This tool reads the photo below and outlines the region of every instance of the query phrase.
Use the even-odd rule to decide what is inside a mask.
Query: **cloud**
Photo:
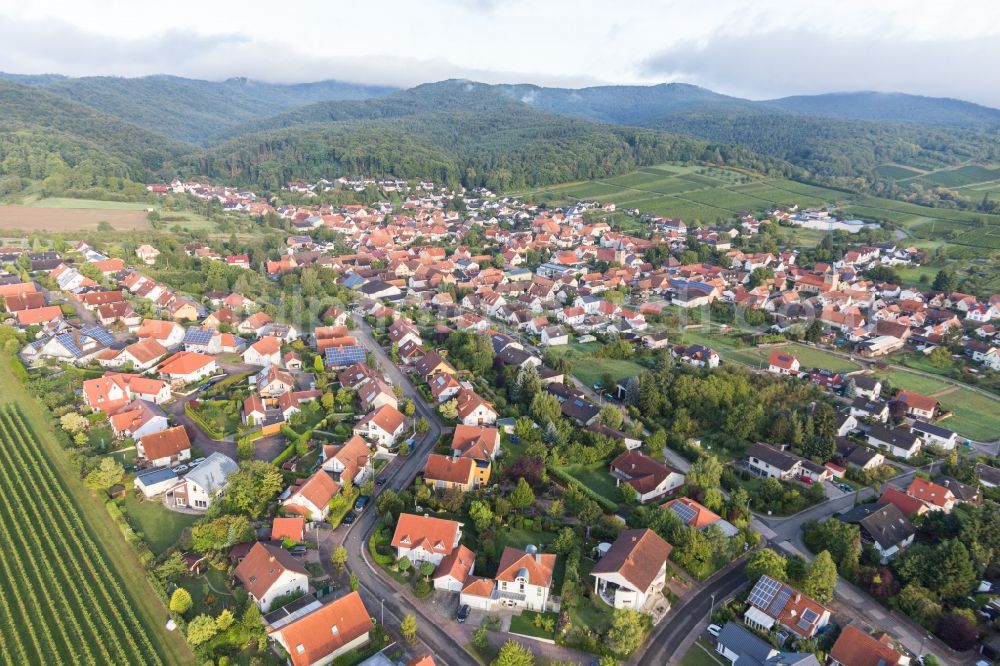
[[[0,21],[0,70],[28,74],[56,73],[74,76],[100,75],[133,76],[168,74],[213,80],[242,76],[269,82],[295,83],[331,79],[353,82],[407,87],[431,81],[458,78],[494,83],[529,80],[545,85],[589,85],[600,82],[588,76],[540,75],[462,66],[440,57],[417,58],[398,55],[341,56],[316,53],[308,39],[303,46],[233,33],[203,34],[175,28],[143,38],[113,37],[87,32],[67,23],[53,20],[13,19]]]
[[[892,35],[862,33],[849,36],[834,36],[822,31],[782,29],[753,34],[729,35],[720,33],[700,42],[678,42],[647,59],[639,66],[642,75],[694,82],[714,90],[758,99],[797,94],[868,90],[912,93],[960,98],[1000,107],[1000,93],[992,76],[992,65],[1000,61],[1000,39],[988,37],[957,40],[904,40]]]

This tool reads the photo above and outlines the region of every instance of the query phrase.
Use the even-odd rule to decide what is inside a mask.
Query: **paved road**
[[[662,622],[654,631],[654,635],[646,644],[645,648],[636,653],[628,663],[632,664],[650,664],[665,665],[679,659],[684,653],[684,643],[690,644],[698,635],[708,619],[713,598],[716,605],[738,593],[748,583],[745,573],[745,561],[741,560],[730,568],[724,570],[708,581],[698,592],[684,599],[669,611]]]
[[[368,559],[367,542],[375,527],[378,519],[377,511],[369,508],[347,529],[338,527],[333,538],[323,540],[320,545],[321,562],[327,567],[333,548],[343,543],[348,549],[348,569],[358,575],[362,596],[370,613],[381,620],[383,601],[386,624],[398,626],[404,614],[413,614],[418,620],[418,637],[439,663],[456,666],[472,663],[473,659],[462,647],[467,640],[458,625],[441,628],[439,619],[424,611],[419,603],[415,603],[408,598],[409,594],[401,591]],[[436,412],[428,407],[414,386],[392,362],[387,353],[378,345],[367,323],[356,316],[357,327],[354,334],[380,362],[382,372],[394,383],[402,388],[404,396],[413,400],[418,414],[428,420],[429,430],[416,444],[408,457],[395,459],[382,473],[387,482],[377,491],[376,496],[386,488],[401,490],[409,486],[416,475],[424,466],[427,456],[443,433],[443,427]]]

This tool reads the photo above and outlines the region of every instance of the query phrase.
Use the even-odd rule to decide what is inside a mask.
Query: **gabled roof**
[[[918,499],[927,504],[942,508],[955,500],[955,496],[950,489],[919,477],[915,476],[912,481],[906,492],[910,496]]]
[[[248,592],[256,599],[262,599],[278,579],[287,571],[308,578],[308,573],[303,564],[286,550],[278,546],[257,542],[252,547],[240,564],[235,568],[234,575]]]
[[[453,551],[460,534],[461,524],[456,521],[427,516],[402,513],[399,517],[391,544],[395,548],[401,548],[414,549],[419,547],[431,553],[447,555]]]
[[[836,661],[847,666],[894,666],[900,663],[903,655],[892,647],[892,641],[888,634],[883,634],[877,639],[862,631],[853,625],[846,625],[830,651],[830,657]]]
[[[476,462],[473,458],[459,458],[433,453],[428,456],[423,472],[424,479],[428,481],[439,481],[460,484],[469,484],[474,477]]]
[[[389,434],[395,434],[400,427],[404,424],[406,417],[397,409],[390,404],[386,404],[359,421],[356,428],[367,428],[369,423],[373,423],[382,430]]]
[[[513,582],[519,577],[524,577],[529,584],[544,587],[551,586],[556,559],[556,554],[533,553],[507,546],[503,549],[496,577],[497,581]]]
[[[320,509],[324,509],[340,490],[341,486],[333,480],[329,473],[322,469],[318,469],[315,473],[299,486],[287,500],[290,509],[296,506],[295,499],[301,497]]]
[[[159,432],[144,436],[140,440],[146,459],[153,460],[177,456],[180,452],[191,449],[191,444],[184,426],[176,426]]]
[[[628,451],[615,458],[611,463],[611,468],[625,478],[626,482],[638,492],[644,494],[653,490],[672,474],[676,472],[674,469],[646,455],[636,451]]]
[[[649,529],[635,529],[622,531],[611,547],[592,569],[591,575],[617,573],[634,586],[637,590],[645,592],[659,575],[671,552],[673,546]]]
[[[351,592],[346,595],[281,627],[279,633],[293,666],[308,666],[322,661],[330,655],[369,632],[372,627],[371,619],[358,592]]]
[[[928,511],[923,502],[893,487],[886,487],[879,499],[879,503],[889,502],[893,504],[906,516],[918,515]]]
[[[499,432],[497,428],[488,426],[470,426],[458,423],[455,428],[451,445],[452,451],[462,456],[479,460],[487,460],[493,457],[499,442]]]
[[[665,509],[669,509],[674,513],[687,525],[696,529],[700,529],[721,520],[721,517],[696,501],[685,497],[681,497],[669,501],[661,506]]]

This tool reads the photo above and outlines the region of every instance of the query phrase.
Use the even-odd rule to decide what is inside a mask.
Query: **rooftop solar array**
[[[762,609],[766,609],[782,587],[781,583],[765,575],[760,578],[752,590],[749,597],[749,601],[752,605]]]
[[[767,612],[776,618],[781,613],[791,596],[791,590],[787,587],[783,586],[770,605]]]
[[[348,345],[339,347],[325,349],[325,361],[327,366],[348,366],[357,363],[366,361],[366,353],[363,347],[356,345]]]
[[[697,513],[692,507],[679,501],[675,501],[669,508],[686,524],[690,523]]]
[[[186,344],[197,344],[204,345],[210,343],[214,333],[211,329],[193,327],[188,329],[187,328],[183,342]]]
[[[72,334],[68,333],[63,333],[56,336],[56,338],[61,345],[71,354],[76,357],[81,357],[83,354]]]
[[[109,346],[115,342],[114,337],[105,329],[99,326],[92,326],[82,330],[81,332],[104,346]]]

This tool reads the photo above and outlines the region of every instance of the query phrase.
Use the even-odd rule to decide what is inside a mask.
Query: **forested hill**
[[[151,177],[165,164],[192,150],[192,146],[174,141],[82,104],[70,101],[44,90],[0,80],[0,176],[33,179],[44,179],[58,172],[63,175],[72,173],[79,179],[73,186],[86,187],[103,184],[109,177],[141,180]]]
[[[168,76],[151,76],[138,78],[96,77],[73,78],[54,76],[27,76],[0,74],[0,78],[38,87],[61,97],[84,104],[134,124],[178,140],[196,143],[206,143],[252,120],[274,115],[291,108],[326,100],[364,99],[387,94],[394,88],[347,83],[333,80],[290,85],[266,83],[243,78],[215,82]]]
[[[917,124],[972,129],[1000,127],[1000,110],[961,100],[949,98],[938,98],[897,93],[885,93],[866,91],[788,97],[762,102],[758,105],[809,115],[848,119]]]
[[[725,146],[661,131],[606,125],[545,113],[513,99],[489,85],[451,81],[417,87],[381,98],[357,102],[332,102],[307,106],[252,125],[227,143],[208,149],[188,165],[192,171],[272,189],[291,178],[313,178],[334,173],[362,173],[415,177],[423,175],[448,184],[483,185],[500,190],[603,177],[623,173],[642,165],[671,161],[709,161],[773,173],[792,173],[792,167],[777,160],[759,157],[748,149]]]

